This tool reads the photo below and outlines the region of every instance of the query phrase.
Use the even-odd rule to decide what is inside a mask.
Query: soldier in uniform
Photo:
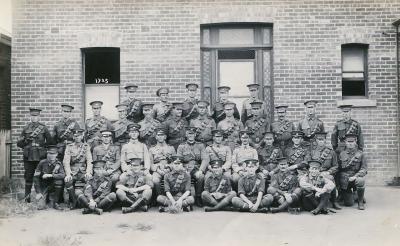
[[[118,111],[119,116],[119,120],[118,120],[113,124],[114,132],[114,144],[120,147],[128,142],[130,137],[127,130],[127,126],[132,123],[131,122],[131,121],[127,119],[127,105],[125,104],[117,104],[116,107]]]
[[[246,175],[246,170],[245,165],[243,165],[246,160],[250,159],[254,159],[258,160],[258,154],[256,149],[250,146],[250,140],[249,133],[247,130],[243,130],[241,131],[240,132],[240,136],[241,144],[239,147],[235,148],[232,154],[232,184],[235,190],[236,189],[237,189],[238,182],[240,178]],[[258,166],[258,161],[257,164]]]
[[[241,211],[260,212],[267,212],[273,200],[271,197],[264,195],[265,191],[265,180],[260,176],[255,173],[258,167],[258,160],[249,159],[245,161],[246,171],[246,175],[239,179],[238,188],[238,197],[232,198],[232,205],[237,208]]]
[[[116,200],[116,194],[112,190],[112,182],[105,169],[106,162],[102,160],[97,160],[92,162],[94,174],[89,180],[88,179],[82,191],[79,189],[74,192],[78,200],[79,205],[84,208],[81,214],[87,214],[94,213],[100,215],[105,211],[109,211],[112,207]]]
[[[64,169],[61,162],[57,159],[58,151],[57,146],[48,146],[47,151],[47,158],[40,161],[35,171],[33,180],[36,193],[36,199],[39,205],[37,209],[44,209],[44,208],[48,199],[50,203],[50,206],[58,210],[63,210],[59,205],[59,201],[62,193],[62,188],[65,175]]]
[[[25,184],[25,201],[30,202],[30,196],[33,183],[33,179],[35,170],[40,160],[46,158],[46,151],[45,146],[52,143],[52,138],[48,129],[45,125],[39,122],[39,120],[41,109],[30,108],[30,115],[31,121],[23,129],[21,133],[20,137],[17,142],[17,146],[23,149],[24,174]]]
[[[224,135],[224,144],[230,146],[232,152],[239,144],[239,132],[244,129],[244,127],[241,121],[233,116],[235,105],[234,103],[225,103],[224,106],[225,118],[217,124],[217,129],[219,129],[223,131]]]
[[[163,127],[165,128],[167,135],[167,143],[172,146],[176,149],[178,148],[179,144],[185,141],[185,130],[188,125],[188,123],[186,119],[182,117],[182,103],[173,103],[173,108],[171,116],[164,122]]]
[[[199,100],[197,103],[198,115],[197,117],[191,120],[189,125],[196,128],[196,140],[205,144],[208,145],[212,143],[212,130],[216,129],[216,125],[215,120],[208,116],[208,110],[209,102],[204,100]]]
[[[309,148],[303,145],[302,144],[304,134],[300,131],[292,131],[292,139],[293,145],[287,148],[286,149],[284,155],[287,159],[289,166],[289,170],[297,170],[298,175],[301,175],[307,172],[308,168],[308,161],[311,159],[310,152]]]
[[[271,131],[274,133],[275,137],[275,141],[277,145],[281,148],[282,152],[286,152],[284,150],[292,144],[292,135],[291,133],[294,127],[293,122],[290,121],[286,119],[286,111],[288,107],[287,105],[277,105],[275,108],[277,113],[278,121],[273,122],[271,126]]]
[[[110,178],[114,185],[118,181],[121,174],[120,165],[121,167],[120,160],[120,150],[119,146],[112,144],[112,132],[106,130],[101,132],[102,136],[102,143],[94,148],[93,153],[93,161],[101,160],[106,162],[104,168],[106,172],[106,176],[110,177]]]
[[[152,196],[152,192],[153,184],[151,178],[146,174],[141,166],[141,158],[132,158],[128,160],[128,171],[123,173],[120,177],[120,181],[116,184],[117,192],[117,197],[124,205],[128,205],[128,207],[122,207],[122,213],[128,213],[138,211],[136,210],[141,209],[144,211],[148,211],[148,205],[150,201]]]
[[[154,183],[155,198],[161,194],[161,183],[163,180],[164,175],[170,171],[170,165],[171,157],[176,154],[175,148],[173,146],[166,144],[166,134],[164,128],[158,128],[154,131],[156,135],[157,144],[149,149],[150,155],[151,165],[152,177],[153,185]]]
[[[352,206],[354,203],[353,195],[353,191],[357,192],[358,209],[363,210],[365,209],[364,204],[365,178],[367,174],[367,166],[366,159],[365,155],[362,150],[358,149],[357,144],[357,135],[353,134],[346,134],[345,139],[346,149],[340,152],[338,161],[339,163],[339,171],[338,175],[339,185],[344,202],[344,206]]]
[[[99,101],[92,101],[90,104],[92,108],[93,113],[93,117],[86,120],[85,127],[86,125],[86,139],[91,148],[92,151],[95,146],[101,144],[101,132],[99,131],[106,130],[113,130],[113,128],[111,123],[106,117],[102,116],[101,115],[101,108],[103,104],[103,102]]]
[[[183,102],[183,117],[189,122],[193,119],[197,117],[198,115],[197,103],[198,101],[196,98],[197,88],[198,90],[198,85],[194,83],[190,83],[185,85],[187,90],[188,96]]]
[[[157,90],[156,95],[159,97],[160,101],[153,106],[153,118],[159,121],[160,122],[164,122],[169,116],[172,109],[172,105],[169,101],[168,97],[169,93],[169,88],[163,87],[162,87]]]
[[[274,133],[270,132],[266,132],[264,136],[263,140],[261,144],[257,150],[258,156],[259,161],[260,159],[259,171],[259,175],[260,175],[265,179],[268,184],[269,182],[271,177],[277,170],[277,159],[282,158],[283,154],[280,148],[275,146],[274,145]]]
[[[231,88],[227,86],[219,86],[218,89],[219,99],[215,104],[212,111],[212,117],[215,121],[217,125],[220,121],[221,121],[226,118],[224,105],[227,103],[233,103],[234,107],[233,110],[234,110],[233,115],[234,118],[239,120],[240,119],[240,115],[238,110],[236,106],[237,105],[232,102],[228,101],[229,93],[229,92]]]
[[[225,176],[231,178],[231,168],[232,154],[231,150],[229,146],[223,145],[222,140],[223,142],[223,131],[219,130],[212,130],[213,138],[213,144],[206,147],[204,157],[200,169],[205,174],[205,180],[211,173],[211,167],[208,165],[213,161],[218,160],[222,162],[222,169]]]
[[[153,104],[149,103],[144,103],[142,107],[144,116],[143,120],[139,122],[140,127],[141,125],[140,132],[140,138],[142,142],[146,144],[148,148],[149,148],[157,143],[155,130],[161,126],[161,123],[157,120],[153,118],[153,112],[152,114]]]
[[[127,105],[127,119],[132,122],[137,123],[143,119],[142,110],[142,103],[140,99],[135,98],[135,94],[138,88],[138,86],[132,83],[129,83],[124,87],[127,93],[128,98],[121,103]]]
[[[64,104],[61,105],[62,113],[62,119],[55,124],[53,129],[54,135],[54,143],[57,144],[58,150],[58,158],[61,162],[63,160],[65,151],[66,145],[73,142],[73,130],[79,129],[81,128],[78,122],[75,120],[71,118],[71,113],[74,108],[73,106],[72,106]]]
[[[249,120],[253,115],[253,113],[251,105],[252,102],[261,102],[261,104],[260,115],[265,117],[267,113],[267,111],[265,103],[260,99],[259,98],[259,89],[260,85],[253,83],[255,84],[251,84],[247,85],[251,97],[243,101],[241,116],[242,123],[245,124],[247,120]]]
[[[311,211],[312,214],[316,215],[321,213],[326,214],[328,213],[328,203],[330,195],[335,188],[334,182],[320,173],[321,163],[319,160],[310,160],[309,163],[309,170],[308,174],[303,176],[299,178],[299,185],[302,191],[302,196],[303,206],[306,211]]]
[[[298,179],[297,175],[292,172],[288,169],[288,162],[286,158],[279,158],[278,161],[278,171],[272,175],[271,179],[271,183],[267,190],[268,195],[269,199],[273,199],[273,201],[271,211],[273,213],[282,212],[287,210],[289,206],[296,206],[298,201],[301,197],[301,190],[298,185]]]
[[[179,145],[177,151],[177,155],[181,157],[182,161],[184,167],[191,176],[191,177],[195,182],[195,197],[196,205],[200,207],[202,206],[201,199],[201,194],[203,190],[204,184],[204,173],[200,169],[201,164],[205,154],[205,146],[202,142],[195,142],[196,128],[192,127],[186,127],[186,138],[187,138],[186,142]]]
[[[270,124],[269,122],[261,113],[263,102],[256,101],[250,103],[252,111],[252,117],[248,120],[245,123],[245,129],[249,130],[250,138],[250,143],[254,148],[258,148],[258,147],[266,132],[270,131]]]
[[[316,134],[315,138],[316,140],[316,145],[311,151],[311,160],[316,160],[322,163],[321,164],[320,170],[323,176],[335,182],[335,178],[338,170],[337,154],[333,150],[331,146],[326,145],[326,138],[327,132],[320,132]],[[330,200],[334,209],[341,209],[336,200],[337,195],[336,190],[336,186],[331,193]]]
[[[194,203],[194,198],[190,195],[191,191],[191,180],[190,175],[186,171],[182,165],[181,158],[178,156],[173,156],[171,165],[172,171],[166,174],[164,178],[164,185],[165,195],[159,195],[157,198],[157,202],[161,205],[158,210],[161,212],[165,212],[167,207],[174,207],[178,209],[178,210],[182,209],[187,212],[189,212],[191,207]]]
[[[345,134],[353,134],[357,136],[357,145],[360,150],[363,150],[364,146],[364,140],[360,124],[356,121],[351,118],[351,111],[352,105],[343,105],[338,107],[342,110],[342,119],[336,122],[333,131],[331,135],[331,142],[334,149],[338,154],[345,149]]]
[[[215,160],[210,163],[212,175],[208,176],[205,182],[204,190],[201,195],[202,201],[206,205],[205,212],[220,211],[226,209],[230,205],[233,198],[236,197],[236,192],[232,190],[230,179],[223,175],[222,169],[221,167],[223,163],[219,160]]]
[[[121,169],[124,173],[125,172],[129,169],[128,166],[127,161],[132,158],[140,158],[142,161],[143,166],[146,173],[150,175],[150,166],[151,168],[150,155],[147,146],[139,141],[138,138],[139,137],[140,125],[136,123],[131,123],[133,124],[128,125],[128,130],[130,138],[129,142],[121,147]]]
[[[305,102],[304,103],[304,104],[306,108],[306,115],[299,123],[299,127],[298,125],[299,130],[303,132],[304,134],[304,140],[303,144],[311,148],[312,145],[315,145],[315,134],[318,132],[324,132],[324,125],[322,121],[316,116],[316,104],[319,103],[315,100],[309,100]]]
[[[65,186],[71,201],[70,206],[71,210],[75,208],[77,201],[75,194],[75,187],[83,187],[84,183],[92,177],[92,155],[90,151],[90,146],[86,143],[82,143],[84,130],[80,129],[74,131],[74,143],[67,145],[64,157],[63,163],[66,176],[65,179]]]

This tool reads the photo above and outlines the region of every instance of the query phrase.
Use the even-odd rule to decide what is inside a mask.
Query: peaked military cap
[[[99,159],[92,162],[94,168],[103,168],[105,165],[106,163],[107,162],[101,159]]]
[[[48,146],[47,147],[47,153],[52,154],[58,154],[58,149],[56,145],[50,145]]]
[[[132,123],[128,125],[127,128],[128,132],[133,131],[140,131],[138,130],[142,127],[138,124],[136,123]]]
[[[160,88],[156,91],[156,95],[159,96],[161,95],[159,94],[169,94],[169,88],[166,87],[162,87]]]
[[[101,101],[93,101],[89,103],[92,107],[101,107],[103,104],[103,102]]]
[[[30,115],[35,116],[39,115],[42,110],[37,108],[29,108]]]
[[[63,111],[70,112],[74,109],[74,107],[70,105],[64,104],[62,104],[61,107]]]
[[[193,83],[188,83],[187,85],[186,83],[186,88],[189,90],[196,90],[199,86],[197,84]]]
[[[139,87],[135,84],[131,83],[127,83],[125,87],[123,87],[127,90],[134,91],[132,90],[136,91],[138,88]]]
[[[210,161],[211,168],[212,167],[217,166],[222,167],[223,164],[224,166],[224,161],[219,159],[215,160]]]

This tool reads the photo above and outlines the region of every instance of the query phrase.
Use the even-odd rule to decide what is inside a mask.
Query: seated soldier
[[[232,190],[231,182],[229,178],[223,175],[222,166],[223,165],[222,161],[215,160],[210,163],[212,175],[208,176],[205,182],[204,190],[201,195],[203,202],[206,206],[205,208],[205,212],[219,211],[223,210],[231,204],[232,198],[236,197],[236,192]]]
[[[130,207],[122,207],[122,213],[128,213],[137,211],[138,209],[142,209],[143,211],[147,211],[149,202],[150,202],[152,195],[152,190],[153,184],[151,178],[151,176],[147,175],[144,169],[141,165],[141,158],[132,158],[127,161],[128,166],[128,170],[122,174],[121,173],[120,179],[116,186],[117,190],[116,193],[118,198],[122,203],[123,205],[127,205]]]
[[[103,210],[109,210],[112,206],[116,200],[116,196],[114,192],[111,192],[112,186],[112,182],[110,178],[106,173],[105,166],[106,162],[102,160],[93,161],[93,168],[94,174],[92,178],[86,182],[83,190],[77,189],[75,192],[78,202],[84,209],[81,214],[85,214],[94,213],[100,215],[102,214]]]
[[[277,169],[277,159],[283,157],[283,154],[280,148],[273,145],[274,141],[274,133],[270,132],[266,132],[262,141],[258,149],[257,148],[258,156],[260,161],[259,170],[259,174],[269,183],[271,177]]]
[[[367,174],[367,165],[365,155],[362,150],[358,149],[357,144],[357,135],[353,134],[347,134],[345,137],[345,143],[346,145],[345,150],[341,151],[338,159],[339,163],[339,185],[344,202],[344,206],[353,206],[354,202],[353,195],[353,191],[357,192],[358,209],[363,210],[365,209],[364,204],[365,178]]]
[[[186,171],[183,166],[181,161],[181,157],[177,156],[173,156],[171,165],[172,171],[166,174],[164,178],[164,185],[165,195],[159,195],[157,198],[157,202],[161,205],[159,208],[159,212],[164,212],[168,210],[172,212],[175,210],[179,211],[182,209],[187,212],[190,212],[191,207],[194,203],[194,198],[190,195],[191,191],[191,180],[190,176]]]
[[[195,141],[195,137],[196,127],[186,127],[186,142],[179,145],[177,151],[177,155],[182,157],[182,161],[183,165],[188,173],[190,174],[192,179],[194,179],[195,183],[195,201],[197,206],[202,207],[201,194],[203,190],[204,184],[204,173],[200,170],[200,166],[203,158],[205,154],[205,147],[203,143]]]
[[[285,211],[287,210],[289,206],[295,207],[301,196],[301,190],[298,186],[298,180],[297,175],[290,171],[288,167],[288,163],[286,158],[279,158],[278,161],[278,171],[272,175],[271,179],[271,183],[267,191],[269,199],[273,199],[273,203],[272,206],[277,205],[279,206],[271,208],[271,212],[274,213]]]
[[[50,203],[50,206],[58,210],[63,210],[59,205],[59,200],[62,193],[62,188],[65,175],[64,169],[61,162],[57,159],[58,151],[57,146],[48,146],[47,151],[47,158],[40,161],[35,171],[33,180],[36,193],[36,199],[38,203],[38,209],[44,209],[46,205],[48,199]]]
[[[265,180],[260,176],[255,173],[258,167],[258,160],[250,159],[244,162],[246,169],[246,175],[240,178],[238,184],[238,191],[239,197],[234,197],[232,200],[232,205],[237,208],[241,211],[260,212],[268,212],[268,209],[274,199],[264,195],[265,189]]]
[[[289,166],[289,170],[291,170],[299,175],[302,175],[307,173],[308,165],[308,161],[311,159],[310,154],[309,147],[305,147],[302,143],[303,141],[304,133],[300,131],[292,131],[292,139],[293,145],[286,148],[284,155],[287,159]]]
[[[300,177],[299,182],[300,187],[302,191],[302,196],[303,206],[306,211],[311,211],[312,214],[316,215],[321,213],[326,214],[328,213],[328,203],[330,196],[331,192],[335,189],[335,185],[333,181],[323,176],[321,172],[321,162],[317,160],[309,161],[309,173]]]

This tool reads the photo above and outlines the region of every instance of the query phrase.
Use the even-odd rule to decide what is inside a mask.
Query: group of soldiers
[[[293,122],[286,118],[287,105],[276,105],[277,120],[271,123],[266,113],[265,103],[259,99],[259,84],[248,85],[251,97],[244,101],[241,114],[234,103],[228,100],[230,87],[224,86],[218,88],[219,99],[210,110],[208,101],[196,99],[198,84],[186,84],[188,98],[179,103],[169,103],[169,89],[164,87],[157,90],[156,94],[160,101],[156,104],[144,103],[135,96],[138,86],[129,83],[125,88],[128,98],[116,107],[120,118],[113,123],[101,114],[102,101],[90,102],[94,116],[86,120],[84,129],[71,116],[74,106],[61,105],[62,119],[55,124],[52,134],[45,125],[39,122],[41,109],[30,108],[31,121],[24,127],[17,145],[22,148],[25,172],[25,198],[30,203],[32,184],[36,192],[36,199],[45,207],[47,203],[59,210],[61,198],[72,208],[81,207],[84,214],[91,213],[99,214],[121,205],[123,213],[148,210],[149,206],[159,205],[159,211],[190,211],[194,204],[208,211],[231,210],[272,213],[305,210],[315,214],[328,213],[330,205],[335,209],[340,209],[339,200],[346,206],[352,206],[356,200],[360,210],[364,210],[364,195],[367,166],[363,150],[364,144],[360,124],[351,118],[351,105],[340,106],[342,117],[335,125],[331,135],[331,144],[327,144],[327,133],[322,122],[316,115],[317,100],[309,100],[304,103],[306,114],[299,122]],[[64,188],[68,196],[62,197]]]

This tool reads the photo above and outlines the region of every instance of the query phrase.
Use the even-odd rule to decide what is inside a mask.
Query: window
[[[368,53],[368,45],[364,44],[346,44],[342,46],[342,98],[364,98],[368,97],[367,76],[368,74],[367,69],[368,61],[367,63]]]
[[[85,119],[92,117],[92,111],[89,102],[97,100],[103,101],[102,111],[101,114],[111,120],[118,120],[118,115],[115,107],[119,102],[120,72],[120,48],[101,48],[97,47],[95,48],[86,48],[82,49],[83,60],[84,82],[85,108]]]

